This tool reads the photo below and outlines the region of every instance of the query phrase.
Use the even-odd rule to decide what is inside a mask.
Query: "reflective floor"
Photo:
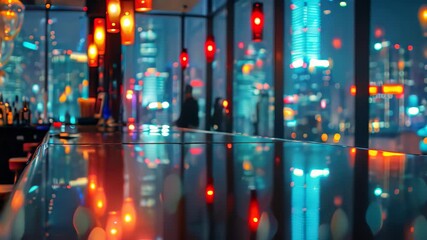
[[[65,129],[72,134],[59,136],[57,131],[52,131],[23,175],[0,219],[0,239],[106,239],[192,239],[353,239],[353,210],[358,198],[353,196],[355,155],[359,150],[369,154],[369,206],[366,212],[366,220],[370,233],[377,239],[427,239],[427,221],[425,215],[427,210],[426,157],[319,144],[295,142],[203,132],[181,131],[164,126],[145,126],[135,132],[124,132],[105,129],[83,128]]]

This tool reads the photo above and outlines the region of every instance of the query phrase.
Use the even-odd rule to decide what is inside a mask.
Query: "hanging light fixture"
[[[262,41],[263,36],[264,18],[263,8],[263,4],[259,2],[258,2],[253,3],[253,4],[251,16],[252,36],[253,41],[257,42]]]
[[[89,41],[88,48],[87,52],[88,62],[89,67],[98,67],[98,50],[96,45],[93,41],[93,39],[92,35],[89,35],[88,38]]]
[[[96,45],[98,49],[98,54],[100,55],[104,55],[105,53],[105,41],[106,37],[105,28],[105,19],[101,18],[95,18],[94,21],[94,42]]]
[[[424,37],[427,37],[427,5],[422,5],[419,9],[418,16],[420,24],[421,25]]]
[[[120,0],[107,0],[107,13],[106,11],[107,32],[112,33],[118,33],[120,30],[120,25],[119,27],[120,21],[120,12],[121,14]]]
[[[106,230],[107,239],[112,240],[117,240],[122,239],[122,223],[120,217],[118,213],[114,211],[110,211],[108,215],[107,222],[105,230]]]
[[[184,71],[188,66],[189,62],[189,56],[186,48],[184,48],[181,52],[180,57],[180,61],[181,67]]]
[[[0,0],[0,7],[1,29],[0,31],[2,40],[8,41],[12,41],[17,36],[21,29],[24,17],[25,6],[18,0]]]
[[[93,209],[96,215],[99,216],[103,216],[106,210],[106,204],[107,204],[106,200],[106,196],[103,188],[102,187],[98,187],[96,191],[93,200]]]
[[[216,44],[213,36],[208,36],[206,41],[205,44],[205,53],[207,61],[207,62],[211,63],[215,58],[216,48]]]
[[[121,40],[123,45],[131,45],[134,43],[135,27],[134,15],[133,4],[132,2],[122,2],[123,9],[122,11],[122,15],[120,20],[121,34]]]
[[[136,216],[137,216],[133,199],[129,197],[125,199],[123,203],[121,212],[122,216],[122,222],[123,222],[122,226],[124,231],[129,232],[133,231],[136,224]]]
[[[152,10],[152,0],[135,0],[135,11],[140,12],[146,12]]]

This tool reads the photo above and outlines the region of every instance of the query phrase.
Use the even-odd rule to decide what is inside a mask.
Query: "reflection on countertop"
[[[353,194],[354,167],[357,153],[366,153],[370,160],[369,197],[370,204],[367,214],[371,234],[379,239],[410,234],[419,234],[420,224],[414,222],[421,213],[419,208],[427,200],[423,194],[427,189],[424,179],[425,166],[423,157],[371,150],[364,150],[340,146],[289,141],[256,137],[171,128],[167,126],[142,126],[135,131],[124,129],[103,129],[91,127],[68,127],[51,130],[49,136],[39,148],[32,161],[25,171],[0,219],[0,239],[119,239],[254,239],[270,239],[274,237],[282,239],[349,239],[353,232],[353,208],[358,202]],[[396,208],[394,204],[402,200],[403,194],[418,201],[405,201],[405,208]],[[394,227],[396,216],[402,216],[398,226],[412,225],[415,229]],[[65,131],[69,135],[58,135]]]

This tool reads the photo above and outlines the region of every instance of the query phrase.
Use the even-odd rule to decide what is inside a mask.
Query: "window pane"
[[[224,10],[217,14],[214,18],[214,33],[217,50],[213,64],[212,103],[212,111],[213,117],[212,122],[217,126],[212,126],[214,130],[225,131],[225,124],[223,115],[224,113],[222,107],[221,109],[222,102],[226,97],[226,58],[227,54],[226,43],[226,11]]]
[[[223,6],[224,4],[225,6],[226,0],[214,0],[212,1],[213,3],[213,9],[214,11],[219,8]]]
[[[48,49],[50,61],[49,62],[49,99],[48,108],[49,116],[64,122],[75,123],[80,114],[77,99],[80,97],[88,97],[88,81],[88,69],[86,61],[82,60],[86,53],[86,41],[88,21],[85,12],[59,12],[55,11],[50,13],[49,35],[49,49]]]
[[[195,14],[199,14],[206,15],[207,13],[207,0],[199,0],[197,4],[193,6],[193,7],[190,12],[190,13]]]
[[[180,50],[180,17],[161,17],[136,14],[136,35],[134,45],[124,47],[123,50],[125,62],[123,65],[124,69],[124,90],[125,92],[123,102],[125,120],[131,117],[138,120],[142,123],[159,124],[170,124],[178,118],[180,110],[180,67],[178,61]]]
[[[350,97],[350,89],[354,82],[354,11],[353,2],[348,1],[288,0],[285,5],[285,92],[284,100],[285,136],[292,139],[317,141],[341,144],[353,144],[354,118],[354,97]]]
[[[235,50],[234,83],[233,89],[234,101],[234,131],[240,133],[251,134],[266,136],[273,136],[274,108],[274,90],[272,53],[273,49],[273,1],[265,1],[263,6],[265,18],[264,23],[263,41],[257,42],[252,41],[251,22],[251,17],[252,3],[249,1],[241,1],[236,3],[235,8]]]
[[[426,2],[421,0],[406,1],[398,0],[387,1],[381,0],[372,0],[371,41],[370,82],[373,88],[378,88],[378,93],[370,96],[370,147],[394,151],[402,151],[406,153],[419,153],[427,150],[425,141],[418,141],[426,136],[426,113],[427,99],[426,95],[427,89],[427,42],[426,38],[427,34],[427,9]]]
[[[44,24],[44,13],[37,11],[25,11],[24,22],[20,34],[14,39],[14,48],[7,48],[13,51],[8,63],[3,68],[4,71],[0,80],[0,91],[3,95],[4,99],[11,103],[15,102],[15,95],[19,101],[15,103],[15,107],[18,111],[22,106],[22,98],[24,97],[30,101],[30,108],[33,112],[32,121],[35,122],[43,111],[44,78],[45,60],[44,49],[45,51],[44,40],[45,31]]]
[[[199,116],[200,120],[198,129],[204,129],[205,124],[206,84],[206,59],[205,54],[206,24],[206,20],[203,18],[185,18],[186,22],[185,31],[185,48],[187,48],[189,56],[189,67],[185,71],[185,84],[190,84],[193,88],[193,94],[194,98],[198,101],[199,109]]]

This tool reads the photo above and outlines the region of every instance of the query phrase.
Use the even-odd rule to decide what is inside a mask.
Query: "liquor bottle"
[[[15,101],[12,104],[12,109],[13,121],[13,125],[19,125],[19,114],[17,109],[17,105]]]
[[[4,103],[5,107],[5,114],[4,121],[4,125],[13,125],[13,115],[10,103],[9,102],[7,98]]]
[[[14,115],[11,107],[9,104],[7,114],[7,125],[11,126],[12,125],[14,124]]]
[[[31,124],[31,111],[28,106],[28,102],[27,101],[23,101],[23,107],[20,111],[19,116],[20,122],[21,124],[26,126]]]

